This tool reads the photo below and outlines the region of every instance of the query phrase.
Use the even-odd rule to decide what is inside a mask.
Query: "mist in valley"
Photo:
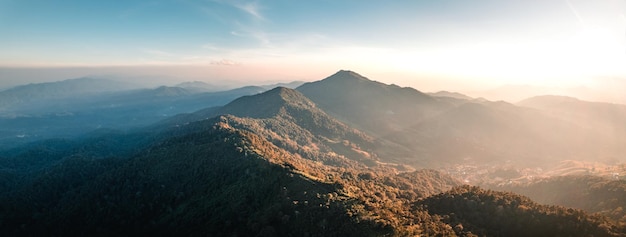
[[[626,53],[626,4],[618,1],[441,1],[390,1],[383,4],[365,1],[284,2],[270,1],[128,1],[122,2],[61,1],[57,2],[0,1],[0,152],[0,236],[626,236]]]

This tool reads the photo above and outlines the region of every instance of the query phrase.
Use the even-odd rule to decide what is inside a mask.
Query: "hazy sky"
[[[597,78],[626,79],[626,0],[524,0],[517,1],[495,0],[380,1],[372,0],[321,0],[301,1],[289,0],[269,1],[183,0],[125,1],[0,0],[0,86],[34,81],[53,80],[89,75],[104,75],[186,79],[279,80],[317,80],[343,69],[350,69],[376,80],[430,90],[445,88],[456,89],[466,86],[483,87],[503,84],[570,85],[594,83]]]

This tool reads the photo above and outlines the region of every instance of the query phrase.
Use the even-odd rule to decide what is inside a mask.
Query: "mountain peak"
[[[351,71],[342,70],[320,81],[306,83],[296,89],[312,101],[320,108],[327,112],[358,126],[362,129],[386,134],[397,131],[399,128],[408,126],[425,117],[440,110],[447,105],[413,88],[387,84],[369,79]]]
[[[299,92],[293,89],[292,89],[285,87],[279,86],[272,89],[270,90],[260,94],[258,95],[271,96],[277,97],[279,98],[284,102],[289,102],[287,103],[294,102],[304,100],[308,101],[309,99],[305,97]]]
[[[277,94],[292,93],[289,91],[293,91],[293,89],[291,89],[284,87],[278,86],[276,87],[265,92],[265,93],[270,94]]]
[[[334,74],[324,79],[323,81],[347,81],[345,82],[352,81],[370,81],[369,79],[353,71],[347,70],[340,70]]]
[[[282,87],[277,87],[268,91],[254,95],[241,97],[224,106],[221,110],[222,113],[230,114],[241,117],[266,118],[275,116],[279,113],[281,109],[287,106],[305,108],[311,108],[315,107],[314,103],[312,102],[298,91],[288,88]]]
[[[157,96],[158,97],[168,97],[183,96],[193,94],[186,89],[179,87],[178,87],[161,86],[151,91],[153,95]]]

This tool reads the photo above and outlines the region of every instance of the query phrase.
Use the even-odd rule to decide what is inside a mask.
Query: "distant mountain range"
[[[598,130],[585,124],[572,122],[565,113],[556,116],[547,112],[518,106],[504,102],[492,102],[484,100],[458,97],[452,100],[447,96],[431,96],[411,88],[402,88],[373,81],[349,71],[342,71],[318,82],[306,83],[297,89],[330,114],[350,125],[362,130],[385,144],[376,151],[382,159],[389,162],[435,167],[452,162],[470,161],[489,162],[521,161],[526,165],[539,165],[558,161],[565,157],[587,160],[612,160],[626,152],[624,148],[626,133],[622,125],[596,118],[602,125],[611,127],[613,133]],[[614,110],[613,116],[601,115],[599,117],[612,117],[613,121],[626,121],[626,117]],[[605,105],[593,104],[598,108]]]
[[[560,161],[564,157],[583,160],[619,160],[626,148],[626,129],[621,123],[626,120],[625,105],[585,102],[573,98],[553,96],[532,97],[517,104],[476,99],[454,92],[442,92],[427,94],[411,88],[404,88],[370,80],[352,71],[340,71],[324,79],[310,83],[295,82],[280,85],[297,86],[298,93],[281,91],[300,103],[314,105],[315,111],[305,116],[331,118],[370,136],[373,141],[368,148],[384,162],[436,168],[447,163],[464,161],[499,162],[523,160],[528,166]],[[188,120],[213,117],[219,114],[232,114],[237,116],[259,118],[260,114],[250,114],[248,107],[253,105],[261,109],[256,111],[270,115],[283,108],[277,105],[286,100],[239,99],[241,108],[234,109],[233,105],[220,109],[211,107],[223,105],[241,96],[258,94],[275,85],[260,87],[251,86],[222,92],[200,92],[196,88],[204,87],[206,91],[210,85],[203,82],[184,83],[176,87],[160,87],[152,89],[131,89],[131,85],[108,80],[84,78],[54,83],[32,84],[0,92],[0,96],[14,96],[15,106],[8,106],[0,114],[0,145],[7,147],[47,138],[62,137],[68,138],[99,128],[127,129],[146,126],[168,117],[183,118],[176,114],[190,113]]]
[[[88,78],[79,78],[55,82],[34,84],[30,84],[16,87],[2,91],[0,91],[0,110],[30,102],[53,99],[59,99],[71,97],[73,98],[103,93],[120,91],[139,88],[138,86],[128,83],[106,79]]]
[[[250,86],[220,91],[214,91],[220,87],[215,87],[203,82],[191,82],[172,87],[164,86],[146,89],[127,83],[107,79],[81,78],[49,83],[31,84],[17,87],[0,92],[0,148],[13,146],[27,142],[48,138],[63,137],[69,138],[99,128],[127,129],[135,127],[147,126],[160,120],[181,113],[188,113],[208,107],[223,105],[241,96],[261,93],[273,85],[257,86]],[[302,82],[291,82],[283,85],[296,86]]]
[[[504,85],[489,90],[467,91],[466,94],[483,97],[492,100],[503,100],[512,103],[516,103],[531,97],[546,95],[559,95],[563,96],[576,97],[580,99],[591,101],[601,101],[605,102],[626,104],[626,96],[621,92],[622,88],[626,88],[626,81],[622,78],[594,78],[595,83],[588,86],[581,86],[568,88],[552,87],[528,85]]]
[[[183,88],[189,90],[193,92],[212,92],[229,90],[234,88],[226,86],[214,85],[206,82],[200,81],[192,81],[188,82],[179,83],[173,87],[178,87]],[[306,82],[300,81],[294,81],[286,83],[278,83],[263,85],[257,85],[267,90],[272,89],[276,87],[284,87],[293,89],[301,85]]]
[[[38,111],[65,111],[69,114],[14,116],[1,121],[14,123],[2,128],[27,127],[40,131],[56,128],[62,130],[83,126],[70,137],[61,131],[53,131],[46,135],[55,139],[34,139],[0,152],[0,232],[5,236],[137,236],[479,236],[626,236],[626,225],[620,216],[624,203],[617,198],[625,181],[606,182],[588,178],[589,189],[607,192],[605,204],[589,208],[581,202],[564,202],[559,198],[538,194],[539,190],[564,184],[577,187],[565,178],[529,186],[513,186],[512,179],[528,171],[567,159],[614,162],[625,162],[625,120],[622,105],[591,103],[563,97],[537,97],[515,104],[470,98],[454,93],[427,94],[417,90],[376,82],[351,71],[340,71],[322,80],[303,84],[294,89],[279,86],[268,90],[262,87],[247,87],[223,92],[201,92],[190,88],[201,84],[192,83],[179,87],[104,92],[96,96],[34,103],[21,111],[24,115]],[[518,190],[546,202],[572,206],[546,206],[517,194],[464,185],[468,182],[467,176],[481,174],[508,177],[510,186],[490,187],[505,190]],[[94,121],[111,124],[98,129],[86,127]],[[597,202],[604,198],[592,195],[581,195],[581,199]],[[575,189],[564,188],[563,196]],[[503,172],[500,167],[515,167]]]
[[[463,100],[472,100],[473,98],[469,96],[456,92],[442,91],[438,91],[440,92],[431,93],[427,93],[430,95],[436,97],[445,97]]]

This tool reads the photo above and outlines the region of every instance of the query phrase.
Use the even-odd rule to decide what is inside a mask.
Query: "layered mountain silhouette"
[[[491,188],[518,193],[527,196],[540,203],[548,205],[558,205],[581,209],[591,213],[600,213],[610,217],[620,222],[626,222],[626,212],[623,207],[626,205],[626,181],[613,178],[605,178],[589,175],[578,176],[572,175],[539,179],[529,183],[503,185]]]
[[[402,88],[373,81],[349,71],[341,71],[323,80],[302,85],[297,89],[330,114],[344,122],[360,129],[379,140],[383,145],[377,151],[382,160],[424,166],[438,167],[450,162],[470,161],[489,162],[522,161],[520,165],[533,165],[548,164],[559,161],[564,157],[586,160],[614,159],[625,152],[623,127],[605,119],[612,118],[616,121],[624,121],[617,109],[612,112],[615,116],[605,113],[591,120],[598,124],[592,126],[579,121],[575,122],[565,116],[554,116],[546,112],[519,106],[504,102],[493,102],[482,100],[467,100],[456,98],[453,102],[450,98],[434,97],[410,88]],[[599,126],[609,126],[611,130],[595,130]],[[601,111],[603,106],[597,104],[592,106]]]
[[[437,97],[444,97],[457,99],[462,100],[470,100],[475,99],[471,97],[457,92],[443,91],[437,91],[439,92],[432,93],[428,93],[429,95]]]
[[[121,158],[87,158],[83,150],[68,153],[39,172],[25,171],[30,174],[16,188],[9,184],[0,186],[17,190],[13,192],[3,192],[0,208],[3,212],[1,228],[9,235],[30,235],[47,234],[70,235],[115,235],[138,234],[169,235],[227,234],[254,235],[302,235],[317,236],[340,235],[379,235],[420,233],[427,230],[412,223],[411,217],[428,221],[431,232],[448,231],[444,222],[438,222],[425,211],[409,212],[409,201],[443,191],[459,183],[452,178],[435,171],[421,171],[397,175],[391,169],[354,156],[373,158],[362,154],[355,142],[369,142],[367,136],[329,117],[297,91],[285,88],[277,88],[264,93],[240,98],[224,106],[220,111],[227,114],[185,124],[154,135],[153,145]],[[261,107],[251,101],[263,101],[273,106]],[[405,204],[396,203],[395,198],[405,200]],[[397,211],[407,212],[398,216]],[[353,150],[350,155],[344,150]],[[90,147],[87,142],[82,147]]]
[[[295,90],[282,87],[278,87],[260,94],[241,97],[220,108],[204,110],[172,119],[178,123],[228,114],[236,117],[231,119],[237,127],[252,131],[256,134],[260,135],[280,146],[287,148],[290,152],[298,152],[310,159],[321,160],[328,162],[343,162],[339,157],[347,157],[365,162],[371,165],[375,164],[378,158],[371,150],[374,146],[374,139],[364,133],[349,127],[328,115],[317,107],[313,102]]]
[[[282,87],[259,91],[252,87],[243,90],[249,93],[225,103],[208,105],[199,110],[169,117],[152,125],[127,131],[100,129],[77,138],[46,140],[20,146],[0,153],[0,232],[5,236],[124,236],[141,235],[164,236],[500,236],[548,235],[553,236],[626,236],[626,226],[618,216],[621,201],[607,202],[617,215],[607,215],[598,209],[581,210],[557,206],[546,206],[514,193],[493,191],[463,185],[462,181],[445,172],[427,168],[473,164],[517,163],[523,168],[534,162],[549,162],[568,157],[591,158],[599,154],[621,154],[616,141],[610,149],[598,147],[607,137],[563,116],[553,107],[519,106],[503,102],[432,96],[413,89],[375,82],[350,71],[341,71],[323,80],[304,84],[296,90]],[[196,98],[195,102],[209,104],[223,97],[210,93],[190,93],[186,88],[163,87],[126,94],[164,103],[172,98]],[[589,179],[599,184],[595,190],[609,192],[623,185]],[[577,134],[598,136],[594,142]]]
[[[70,97],[84,96],[110,92],[120,91],[139,88],[138,86],[126,83],[107,79],[87,78],[70,79],[58,82],[31,84],[16,87],[2,91],[0,91],[0,111],[5,110],[10,107],[19,105],[27,102],[65,98]]]
[[[404,88],[394,85],[388,85],[368,79],[354,72],[342,70],[329,77],[317,82],[305,83],[297,89],[328,113],[346,121],[355,126],[366,131],[370,131],[374,134],[390,134],[401,130],[450,107],[451,105],[411,88]]]
[[[48,138],[72,138],[99,128],[108,128],[122,130],[146,126],[166,118],[181,113],[187,113],[208,107],[223,105],[241,96],[259,93],[266,90],[262,87],[248,86],[227,91],[198,93],[184,88],[163,86],[158,88],[148,89],[139,89],[93,93],[83,93],[78,88],[76,97],[68,97],[74,89],[62,90],[66,95],[53,98],[40,95],[43,99],[23,100],[17,107],[0,110],[0,148],[9,148],[17,145]],[[84,83],[72,84],[74,88]]]
[[[521,101],[516,105],[537,109],[545,112],[552,116],[567,120],[582,126],[586,126],[598,130],[603,130],[608,133],[614,131],[619,134],[624,134],[623,122],[626,117],[626,105],[608,103],[583,101],[575,98],[562,96],[537,96]]]

